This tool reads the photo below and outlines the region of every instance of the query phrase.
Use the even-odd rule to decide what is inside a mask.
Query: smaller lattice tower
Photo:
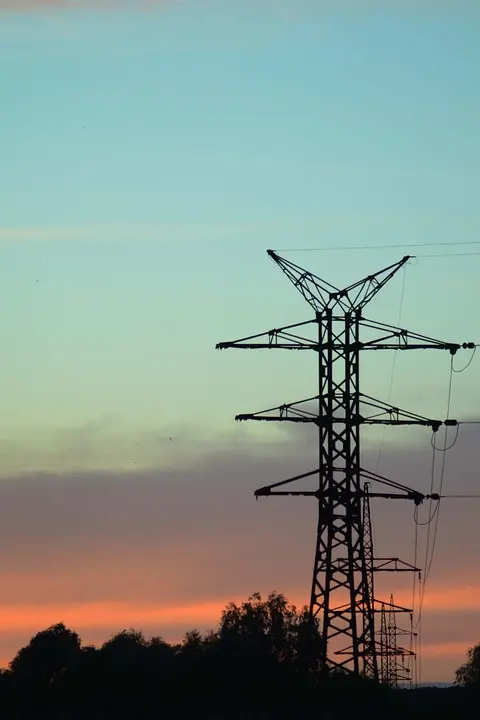
[[[412,636],[412,630],[405,630],[397,627],[396,614],[404,610],[395,605],[393,595],[390,595],[390,603],[382,602],[381,609],[380,646],[379,650],[380,660],[380,679],[382,683],[393,688],[412,685],[411,661],[415,660],[415,654],[411,649],[407,649],[398,644],[399,636]],[[412,615],[410,619],[412,624]]]

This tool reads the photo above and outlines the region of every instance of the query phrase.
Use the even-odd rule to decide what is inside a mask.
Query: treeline
[[[223,611],[218,629],[203,635],[196,631],[189,632],[180,644],[168,644],[159,637],[147,641],[139,631],[127,630],[118,633],[100,647],[83,646],[78,635],[60,623],[35,635],[27,646],[21,649],[0,677],[0,712],[2,718],[25,720],[38,717],[62,720],[139,719],[159,718],[266,719],[289,718],[297,720],[314,714],[316,719],[366,718],[370,720],[392,718],[459,718],[475,699],[475,694],[460,688],[432,691],[394,691],[366,680],[359,680],[343,674],[322,675],[316,661],[320,639],[318,628],[310,626],[306,609],[299,611],[280,594],[272,593],[265,601],[257,594],[241,605],[229,604]]]

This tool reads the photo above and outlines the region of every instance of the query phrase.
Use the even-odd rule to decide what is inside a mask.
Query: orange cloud
[[[105,601],[78,603],[34,605],[17,605],[13,604],[0,606],[0,632],[28,631],[35,631],[60,621],[77,630],[100,628],[115,626],[120,629],[127,626],[156,625],[163,628],[183,626],[191,627],[217,625],[223,608],[232,598],[219,598],[201,602],[191,603],[162,604],[162,602],[141,604],[137,602]],[[480,610],[480,587],[472,587],[439,591],[425,598],[424,611],[432,610],[439,611]],[[448,643],[428,646],[432,648],[455,647],[465,652],[464,644]],[[290,600],[298,607],[302,605],[302,601],[291,596]],[[402,604],[401,598],[395,598],[396,604]],[[242,597],[235,600],[240,602],[246,598]]]
[[[480,610],[480,586],[468,584],[462,587],[456,588],[441,587],[443,588],[430,588],[426,586],[423,602],[423,611],[444,612],[458,612],[476,611]],[[412,603],[412,596],[411,591],[407,592],[403,591],[395,594],[394,601],[397,605],[410,608]]]
[[[422,645],[421,654],[423,658],[434,659],[440,658],[457,659],[466,656],[467,648],[464,643],[458,642],[450,642],[446,643],[433,643]]]
[[[162,606],[161,604],[142,604],[125,602],[95,602],[64,605],[56,604],[39,606],[31,605],[17,605],[0,606],[0,632],[20,630],[37,631],[58,622],[63,622],[74,630],[103,628],[115,626],[120,630],[125,627],[146,625],[173,626],[184,625],[194,627],[198,625],[204,626],[217,624],[226,601],[214,600],[195,604]]]
[[[20,648],[26,645],[34,634],[58,622],[62,622],[71,629],[79,633],[84,643],[100,645],[114,633],[130,627],[145,631],[146,635],[152,634],[164,636],[170,642],[179,641],[187,630],[197,628],[204,630],[217,627],[221,611],[226,603],[218,600],[213,600],[194,604],[176,604],[120,602],[105,601],[95,602],[35,605],[31,604],[16,605],[12,604],[0,606],[0,667],[6,667]]]

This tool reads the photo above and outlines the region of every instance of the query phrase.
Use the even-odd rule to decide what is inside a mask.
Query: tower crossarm
[[[399,408],[364,394],[359,393],[360,407],[364,406],[366,415],[362,413],[360,419],[360,423],[370,425],[417,425],[430,427],[436,432],[442,425],[453,426],[458,425],[458,421],[453,419],[440,420],[428,418]]]
[[[294,476],[285,480],[279,481],[264,487],[260,488],[254,492],[255,497],[268,496],[274,494],[279,494],[275,492],[276,488],[287,485],[296,481],[304,479],[308,477],[317,476],[320,470],[321,469],[317,468],[311,471]],[[281,494],[291,494],[286,492]]]
[[[376,572],[421,572],[420,569],[409,563],[398,558],[387,558],[375,557],[373,570]]]
[[[475,349],[475,343],[471,342],[453,343],[435,339],[394,326],[367,319],[361,319],[359,322],[360,327],[379,333],[379,337],[374,337],[360,342],[360,350],[408,350],[429,349],[446,350],[453,356],[459,349]]]
[[[313,337],[309,337],[300,333],[317,327],[317,319],[310,320],[274,329],[236,340],[223,342],[217,344],[216,349],[278,349],[303,350],[318,350],[318,338]]]
[[[254,413],[246,414],[239,414],[235,416],[235,420],[240,421],[252,420],[263,421],[273,421],[278,422],[285,421],[301,423],[314,423],[318,425],[322,423],[323,419],[319,417],[318,412],[314,409],[306,409],[312,406],[313,403],[318,403],[318,395],[304,400],[278,406]]]
[[[381,612],[381,605],[383,604],[387,606],[387,608],[390,612],[401,613],[411,613],[412,609],[391,603],[386,603],[382,601],[375,599],[374,602],[375,603],[374,612]]]
[[[355,498],[363,498],[365,495],[359,492],[355,493],[342,493],[334,494],[326,492],[321,492],[317,490],[272,490],[268,485],[255,491],[255,497],[285,496],[294,497],[314,497],[319,500],[326,499],[332,497],[337,501],[345,500]],[[393,500],[410,500],[417,504],[421,504],[424,500],[431,497],[414,491],[407,493],[389,493],[391,492],[380,493],[370,492],[370,498],[379,498]]]
[[[402,658],[409,657],[414,657],[417,655],[414,651],[402,647],[397,645],[395,648],[388,652],[391,657],[398,657]],[[396,631],[397,636],[411,634],[406,631],[404,632],[397,628],[397,633]],[[398,680],[405,680],[409,678],[403,678],[399,677]],[[406,667],[405,670],[407,673],[410,672]]]
[[[368,470],[360,470],[360,475],[370,483],[374,482],[393,489],[398,492],[373,492],[365,488],[354,491],[344,490],[340,491],[303,489],[290,488],[286,489],[279,489],[296,482],[319,474],[321,468],[317,468],[311,471],[300,474],[257,489],[254,493],[255,497],[285,496],[312,497],[319,499],[331,497],[335,499],[370,498],[413,500],[418,506],[427,498],[437,499],[437,496],[425,495],[409,487],[395,481],[390,480]],[[395,558],[389,560],[394,561]]]
[[[412,610],[396,604],[386,603],[377,599],[374,599],[374,603],[375,605],[373,609],[374,612],[381,612],[381,605],[386,605],[388,610],[397,613],[411,613]],[[340,612],[348,608],[348,604],[344,604],[336,607],[336,611]]]
[[[328,309],[341,308],[345,313],[354,310],[360,311],[409,260],[411,256],[406,256],[399,261],[340,290],[312,273],[280,256],[273,250],[267,250],[268,255],[282,270],[305,299],[316,312]]]
[[[342,342],[333,340],[330,344],[321,344],[318,340],[318,317],[312,319],[280,327],[235,340],[217,343],[216,349],[254,349],[314,350],[318,352],[330,346],[335,351],[343,348]],[[475,349],[475,342],[453,343],[435,339],[394,326],[367,319],[359,319],[359,326],[379,335],[360,341],[358,346],[360,350],[422,350],[432,349],[448,351],[453,356],[459,349]],[[333,316],[333,320],[343,321],[342,317]],[[309,335],[309,330],[314,332]]]
[[[345,424],[345,416],[342,401],[344,395],[340,392],[333,395],[332,402],[333,412],[331,416],[321,416],[318,411],[320,396],[315,396],[302,400],[277,406],[253,413],[244,413],[236,415],[235,420],[240,421],[251,420],[269,422],[277,422],[312,423],[320,427],[327,424]],[[350,422],[369,425],[417,425],[429,427],[436,431],[443,425],[456,426],[458,422],[452,419],[443,420],[432,419],[407,411],[383,402],[364,394],[359,394],[360,408],[360,415],[350,417]]]
[[[384,487],[391,488],[398,491],[397,493],[377,492],[373,492],[369,489],[369,498],[373,497],[391,499],[404,499],[413,500],[417,506],[422,503],[426,498],[431,497],[403,484],[380,475],[372,471],[360,468],[360,476],[369,483],[377,483]]]

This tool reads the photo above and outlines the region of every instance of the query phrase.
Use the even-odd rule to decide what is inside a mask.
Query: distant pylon
[[[407,658],[414,658],[415,654],[412,650],[404,648],[398,644],[398,636],[409,636],[411,631],[402,630],[397,627],[395,607],[393,596],[391,594],[389,603],[382,603],[381,609],[380,652],[381,657],[380,672],[380,679],[382,683],[391,687],[396,688],[402,686],[410,686],[412,682],[411,668],[407,666]]]

